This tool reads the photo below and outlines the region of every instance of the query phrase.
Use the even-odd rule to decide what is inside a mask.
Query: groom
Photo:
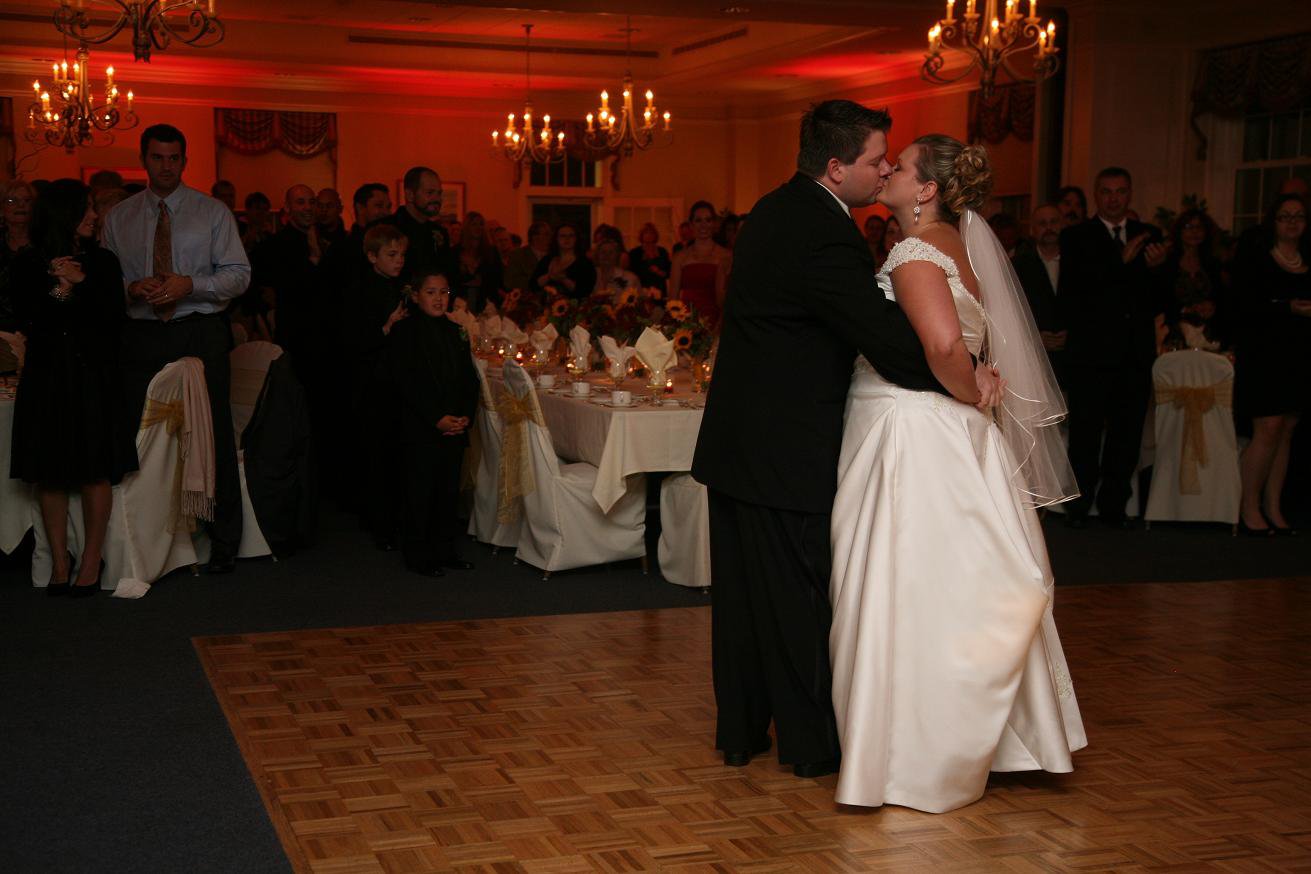
[[[779,763],[791,764],[798,777],[817,777],[837,770],[839,747],[832,705],[828,641],[832,612],[829,598],[830,514],[835,492],[846,395],[857,353],[864,355],[882,376],[906,388],[946,393],[930,371],[919,341],[905,314],[878,289],[871,252],[852,221],[850,208],[871,205],[892,170],[886,158],[890,115],[844,99],[818,103],[802,117],[796,175],[756,203],[736,242],[720,345],[691,473],[709,489],[712,578],[713,673],[718,712],[716,743],[726,765],[741,766],[769,747],[768,725],[775,722]],[[981,366],[976,375],[985,400],[995,399],[999,386],[992,370]]]

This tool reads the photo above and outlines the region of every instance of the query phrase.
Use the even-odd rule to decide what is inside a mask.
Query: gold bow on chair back
[[[1180,461],[1179,482],[1179,494],[1196,495],[1201,493],[1200,468],[1208,466],[1209,458],[1204,426],[1204,417],[1212,408],[1219,406],[1227,409],[1232,407],[1233,382],[1231,378],[1208,386],[1172,386],[1157,382],[1155,386],[1156,403],[1172,405],[1183,412],[1184,418]]]
[[[195,518],[182,513],[182,484],[186,449],[183,428],[185,421],[184,401],[180,398],[168,401],[147,397],[138,430],[145,430],[157,424],[163,424],[167,433],[174,439],[176,454],[171,500],[170,520],[167,529],[171,534],[182,528],[193,533],[196,529]]]
[[[529,422],[546,427],[535,392],[530,389],[524,397],[517,397],[508,386],[500,386],[496,402],[496,410],[502,422],[502,439],[499,469],[497,518],[500,523],[514,522],[518,515],[520,498],[535,491],[535,479],[532,471]]]

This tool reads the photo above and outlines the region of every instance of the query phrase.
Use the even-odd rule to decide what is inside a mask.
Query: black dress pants
[[[1069,456],[1081,493],[1080,498],[1070,504],[1067,512],[1077,515],[1087,514],[1096,499],[1099,516],[1112,520],[1124,518],[1140,453],[1145,419],[1151,394],[1151,366],[1094,367],[1081,365],[1068,367],[1066,373],[1069,396]]]
[[[242,508],[238,467],[230,404],[230,372],[229,353],[232,347],[231,330],[224,314],[187,316],[166,322],[141,319],[128,319],[123,331],[122,363],[126,385],[126,402],[139,422],[150,381],[165,365],[184,357],[197,357],[203,364],[214,433],[215,459],[215,519],[209,527],[215,557],[235,557],[242,535]]]
[[[709,499],[712,575],[712,661],[718,714],[716,744],[723,751],[751,751],[766,735],[771,718],[776,727],[779,763],[790,764],[828,761],[837,757],[839,749],[831,696],[831,671],[828,648],[832,611],[828,593],[831,564],[829,515],[802,513],[746,503],[711,489]]]
[[[403,447],[404,469],[398,473],[405,481],[405,518],[401,527],[404,533],[402,548],[407,567],[426,570],[442,563],[457,559],[456,543],[459,532],[458,505],[460,476],[465,447],[464,441],[454,438],[439,438],[432,444],[407,444]]]

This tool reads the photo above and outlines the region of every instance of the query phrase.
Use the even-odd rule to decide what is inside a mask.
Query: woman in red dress
[[[716,213],[713,206],[705,201],[698,201],[692,206],[689,218],[694,234],[693,241],[674,255],[670,277],[669,300],[682,300],[703,315],[714,329],[718,330],[731,260],[731,252],[715,242],[713,238],[716,228]]]

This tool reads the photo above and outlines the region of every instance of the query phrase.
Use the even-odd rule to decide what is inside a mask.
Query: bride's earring
[[[914,219],[914,223],[918,225],[920,217],[921,211],[921,206],[917,203],[913,210]]]

